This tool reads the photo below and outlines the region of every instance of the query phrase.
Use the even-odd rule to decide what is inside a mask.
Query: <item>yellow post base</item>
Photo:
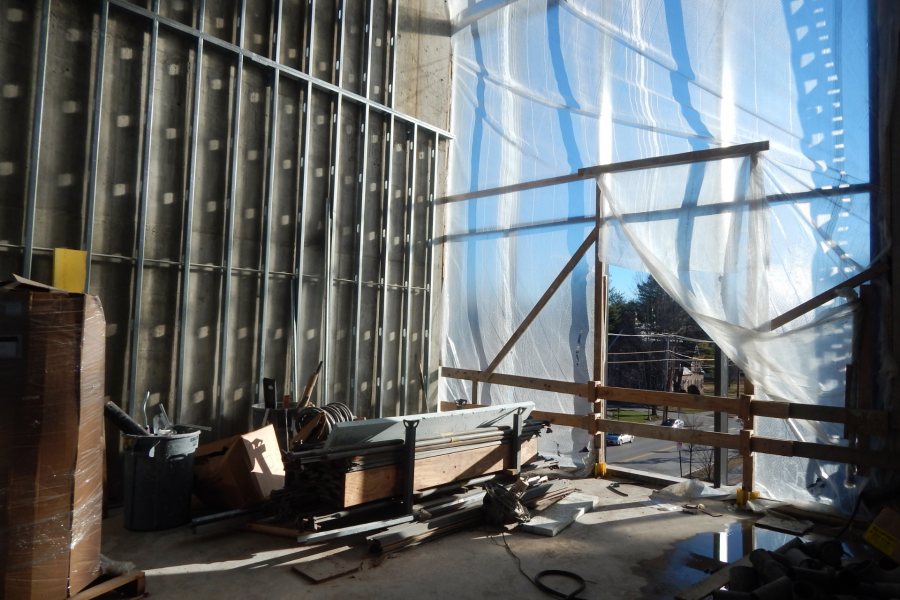
[[[745,490],[741,488],[737,488],[736,493],[736,501],[739,506],[745,506],[750,500],[757,499],[761,496],[759,491]]]
[[[594,478],[601,478],[606,476],[607,468],[607,463],[596,463],[594,466]]]

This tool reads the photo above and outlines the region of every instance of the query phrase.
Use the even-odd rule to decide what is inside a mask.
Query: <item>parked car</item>
[[[605,436],[606,441],[607,445],[621,445],[626,443],[630,443],[634,441],[634,436],[630,434],[624,433],[614,433],[608,432]]]
[[[670,418],[662,421],[661,425],[667,427],[680,428],[684,428],[684,421],[680,419],[674,419]]]

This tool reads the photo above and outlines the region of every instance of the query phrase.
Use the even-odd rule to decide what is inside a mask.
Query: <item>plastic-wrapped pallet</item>
[[[0,286],[0,422],[0,596],[10,600],[63,598],[81,591],[99,575],[102,508],[105,321],[100,301],[95,296],[65,292],[20,279]]]

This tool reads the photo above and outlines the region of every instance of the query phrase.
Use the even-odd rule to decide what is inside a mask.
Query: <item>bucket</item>
[[[153,531],[171,528],[187,524],[190,520],[194,453],[198,446],[200,431],[189,427],[175,425],[173,434],[149,436],[137,435],[125,435],[124,474],[124,524],[127,529],[138,531]]]

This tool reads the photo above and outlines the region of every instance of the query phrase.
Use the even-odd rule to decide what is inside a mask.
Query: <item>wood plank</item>
[[[402,481],[400,477],[400,470],[397,465],[387,465],[380,467],[347,473],[344,476],[343,508],[345,508],[393,496],[399,494]]]
[[[892,453],[864,451],[847,447],[760,437],[751,438],[751,451],[790,457],[794,456],[848,464],[862,465],[890,469],[900,469],[900,456]]]
[[[761,141],[716,148],[707,149],[620,162],[588,167],[579,169],[578,173],[595,177],[603,174],[679,165],[720,160],[754,154],[765,151],[769,149],[769,141]]]
[[[503,385],[559,393],[575,395],[594,400],[593,383],[579,383],[522,376],[493,373],[489,374],[482,371],[447,367],[440,367],[440,377],[452,378],[499,385]]]
[[[107,593],[119,590],[133,597],[140,597],[144,594],[145,588],[145,575],[143,571],[137,571],[118,576],[113,578],[93,585],[70,597],[70,600],[88,600],[96,598]]]
[[[415,465],[414,490],[421,490],[451,483],[458,480],[469,479],[515,467],[512,453],[512,444],[496,443],[496,445],[417,459]],[[402,467],[398,465],[388,465],[381,467],[351,472],[344,475],[344,487],[343,504],[345,508],[401,494],[404,481]],[[521,443],[522,464],[532,461],[537,454],[537,439],[533,438]]]
[[[597,419],[597,426],[599,430],[606,432],[627,433],[641,437],[686,443],[691,443],[733,449],[739,449],[739,437],[735,434],[713,432],[681,428],[664,427],[659,425],[644,424],[605,419]]]
[[[888,435],[890,428],[887,412],[874,410],[849,409],[842,407],[814,405],[779,401],[761,400],[750,400],[750,412],[755,416],[759,416],[784,419],[789,418],[848,424],[856,431],[881,435]]]
[[[505,445],[498,445],[491,447],[479,448],[451,454],[431,457],[416,461],[414,478],[415,490],[424,489],[452,482],[461,479],[469,479],[490,473],[502,470],[510,465],[511,446]]]
[[[760,331],[771,331],[779,328],[822,305],[838,296],[838,292],[844,289],[856,287],[886,272],[887,268],[885,262],[879,262],[853,277],[808,300],[778,316],[759,328]]]
[[[600,174],[635,170],[710,161],[748,155],[764,151],[769,149],[769,141],[762,141],[719,148],[715,148],[607,164],[579,169],[576,173],[552,177],[441,197],[434,201],[436,205],[484,197],[495,196],[544,187],[559,185],[594,178]]]
[[[594,419],[591,415],[574,415],[561,413],[533,410],[530,415],[530,418],[542,421],[547,421],[555,425],[574,427],[587,430],[589,431]]]
[[[292,566],[294,571],[317,584],[337,578],[360,570],[368,554],[368,549],[364,546],[345,546],[340,551],[324,556],[316,556]]]
[[[565,184],[586,179],[587,177],[578,173],[557,176],[536,180],[470,192],[450,195],[441,197],[434,201],[437,205],[484,197],[501,195],[538,188]]]
[[[607,400],[627,402],[649,405],[656,405],[675,406],[685,408],[695,408],[717,412],[727,412],[736,413],[739,409],[739,399],[717,396],[645,390],[604,386],[597,386],[597,395]]]
[[[494,372],[497,367],[524,333],[580,261],[594,244],[598,237],[598,230],[595,226],[569,260],[564,266],[523,320],[485,370],[489,374]]]

